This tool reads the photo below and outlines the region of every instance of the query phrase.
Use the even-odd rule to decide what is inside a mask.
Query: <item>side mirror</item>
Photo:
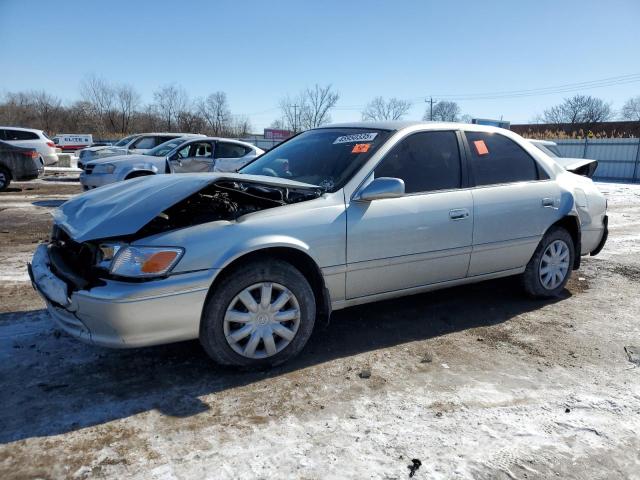
[[[404,196],[405,192],[405,185],[403,180],[398,178],[384,177],[380,177],[375,179],[364,188],[359,193],[355,198],[355,200],[368,202],[374,200],[379,199],[398,198]]]

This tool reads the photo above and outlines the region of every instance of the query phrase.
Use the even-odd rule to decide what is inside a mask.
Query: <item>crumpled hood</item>
[[[199,174],[170,174],[142,177],[105,186],[84,193],[66,202],[53,212],[55,224],[62,228],[77,242],[134,234],[160,213],[175,204],[211,184],[221,180],[227,180],[290,188],[307,188],[318,189],[318,186],[275,177],[226,173],[203,173]]]

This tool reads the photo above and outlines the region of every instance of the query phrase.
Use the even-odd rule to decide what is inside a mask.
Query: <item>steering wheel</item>
[[[270,168],[263,168],[262,171],[263,174],[267,176],[279,177],[278,176],[277,174],[274,170]]]

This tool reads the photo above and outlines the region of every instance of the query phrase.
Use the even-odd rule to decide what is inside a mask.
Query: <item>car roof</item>
[[[358,122],[349,122],[345,123],[329,124],[318,127],[316,129],[331,128],[341,128],[376,129],[392,131],[399,131],[407,129],[418,130],[436,130],[451,129],[456,130],[479,131],[508,134],[514,134],[509,130],[492,126],[465,123],[453,122],[419,121],[387,121],[375,122],[362,121]]]
[[[130,136],[136,135],[139,136],[150,136],[169,135],[177,137],[175,138],[184,137],[196,137],[200,136],[204,137],[206,135],[200,134],[190,133],[168,132],[146,132],[148,133],[143,133],[131,134]]]
[[[21,127],[7,126],[0,126],[0,128],[5,129],[9,129],[21,131],[38,132],[43,132],[43,130],[39,129],[25,128]]]
[[[186,136],[182,138],[186,141],[196,141],[194,140],[203,141],[222,141],[234,143],[254,148],[259,148],[250,143],[239,140],[229,138],[219,137],[211,137],[197,138],[193,138],[193,136]]]

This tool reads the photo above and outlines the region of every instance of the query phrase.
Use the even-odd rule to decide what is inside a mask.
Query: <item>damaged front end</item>
[[[151,236],[213,222],[234,222],[247,214],[316,198],[322,195],[322,190],[314,186],[286,180],[230,174],[184,175],[156,176],[142,181],[133,180],[93,190],[67,202],[54,214],[55,220],[49,244],[38,246],[29,269],[33,285],[45,300],[52,318],[61,329],[82,340],[109,347],[127,347],[158,344],[197,338],[201,313],[216,271],[209,267],[182,269],[172,272],[190,246],[186,230],[183,239],[169,246],[159,246],[151,241],[145,245],[145,239]]]
[[[136,190],[134,182],[124,182],[128,188],[105,188],[90,192],[66,203],[58,212],[47,251],[53,272],[66,282],[70,291],[88,290],[101,285],[108,279],[133,282],[141,282],[168,276],[184,252],[180,245],[162,248],[138,246],[139,240],[162,233],[217,221],[235,221],[246,214],[318,198],[323,192],[319,187],[280,179],[265,179],[228,173],[203,184],[201,176],[195,176],[199,189],[185,188],[187,195],[182,197],[176,192],[175,184],[149,179]],[[111,189],[110,196],[101,195],[91,201],[94,194]],[[140,189],[149,194],[146,199],[141,195]],[[100,207],[102,202],[107,213],[102,213]],[[113,199],[119,195],[119,202]]]

